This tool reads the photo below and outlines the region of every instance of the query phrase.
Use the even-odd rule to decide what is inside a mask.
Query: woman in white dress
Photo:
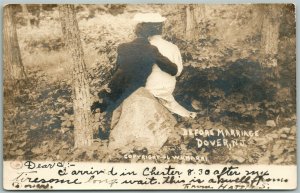
[[[153,65],[152,72],[148,78],[145,86],[147,90],[157,98],[158,98],[163,105],[170,111],[183,117],[195,118],[197,114],[186,109],[177,102],[173,96],[173,94],[176,84],[176,77],[180,75],[183,69],[182,60],[180,52],[176,45],[163,39],[161,35],[162,31],[162,23],[166,18],[157,13],[140,13],[135,15],[134,20],[141,22],[148,23],[150,33],[155,34],[149,38],[148,38],[150,43],[158,48],[159,52],[164,56],[177,65],[178,72],[177,72],[176,76],[172,76],[167,73],[163,71],[156,65]]]

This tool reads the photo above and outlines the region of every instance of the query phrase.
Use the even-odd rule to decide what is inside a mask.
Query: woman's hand
[[[197,113],[195,112],[190,112],[189,117],[190,118],[195,119],[197,115]]]

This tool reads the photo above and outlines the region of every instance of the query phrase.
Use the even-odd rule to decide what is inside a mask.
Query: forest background
[[[86,76],[91,97],[90,102],[97,100],[97,93],[111,78],[116,58],[116,48],[121,43],[130,41],[134,38],[132,17],[136,12],[147,11],[161,12],[167,19],[164,28],[164,37],[178,46],[181,51],[185,68],[180,77],[174,94],[179,102],[205,112],[203,116],[195,120],[178,120],[177,128],[234,128],[244,130],[259,130],[262,136],[249,141],[246,147],[229,149],[225,148],[206,148],[198,149],[193,141],[180,138],[176,132],[170,138],[170,142],[161,150],[161,154],[178,155],[185,154],[196,155],[200,154],[209,156],[210,163],[236,163],[251,164],[255,163],[294,164],[296,147],[295,80],[296,68],[295,37],[295,10],[294,5],[284,5],[81,5],[75,6],[76,19],[79,27],[80,40],[87,71]],[[68,43],[63,33],[58,7],[54,5],[35,5],[19,6],[11,6],[11,12],[4,16],[4,26],[13,27],[6,34],[4,29],[4,40],[11,41],[4,44],[4,71],[4,159],[19,159],[85,161],[102,160],[107,153],[104,147],[106,142],[96,139],[96,131],[101,121],[101,114],[91,115],[88,128],[94,131],[93,145],[82,148],[74,148],[74,130],[74,101],[72,97],[73,74],[74,64],[66,49]]]

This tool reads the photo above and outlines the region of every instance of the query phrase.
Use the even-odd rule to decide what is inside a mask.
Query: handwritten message
[[[296,187],[296,166],[255,165],[255,167],[251,166],[210,165],[198,164],[199,165],[185,164],[187,165],[179,164],[170,165],[162,164],[132,164],[110,163],[79,163],[59,162],[9,161],[4,162],[4,189],[15,190],[46,189],[108,189],[292,189]]]

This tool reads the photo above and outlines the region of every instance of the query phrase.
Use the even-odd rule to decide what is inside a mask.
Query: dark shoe
[[[101,140],[105,140],[109,138],[110,133],[110,129],[107,129],[107,127],[104,131],[102,128],[99,128],[98,131],[98,136]]]

